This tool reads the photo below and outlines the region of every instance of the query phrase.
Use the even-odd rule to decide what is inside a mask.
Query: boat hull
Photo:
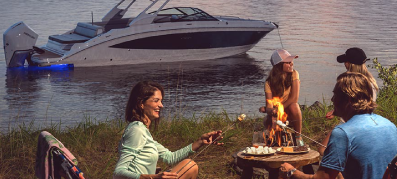
[[[172,50],[159,50],[137,49],[128,50],[118,49],[114,49],[110,51],[107,49],[102,50],[107,52],[105,53],[107,54],[99,53],[95,55],[90,55],[90,58],[86,58],[86,54],[84,52],[77,54],[70,60],[66,60],[63,62],[71,62],[76,67],[104,66],[115,65],[139,64],[148,63],[172,62],[183,61],[205,60],[214,59],[232,56],[245,53],[255,45],[244,45],[246,46],[230,47],[221,48],[201,49],[194,49]]]
[[[69,52],[59,59],[51,59],[39,57],[42,55],[34,55],[31,60],[38,64],[74,64],[75,67],[100,66],[134,64],[161,62],[170,62],[196,60],[204,60],[220,58],[232,56],[244,53],[252,48],[268,33],[274,29],[260,28],[187,28],[183,29],[178,29],[156,30],[151,32],[135,33],[128,35],[121,35],[108,40],[106,38],[106,34],[100,37],[81,44],[75,44]],[[118,34],[124,34],[121,30]]]

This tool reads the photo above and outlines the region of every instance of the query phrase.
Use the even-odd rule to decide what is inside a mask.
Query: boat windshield
[[[154,21],[154,23],[174,22],[185,21],[218,21],[218,19],[217,19],[205,12],[197,8],[187,7],[175,7],[173,8],[169,8],[161,10],[157,15],[157,16]],[[148,14],[153,14],[156,12],[152,12]]]

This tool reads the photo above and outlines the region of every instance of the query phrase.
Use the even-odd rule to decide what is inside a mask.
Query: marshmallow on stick
[[[277,120],[276,124],[277,122],[277,126],[278,125],[283,128],[287,127],[285,126],[287,125],[282,122],[283,121]]]

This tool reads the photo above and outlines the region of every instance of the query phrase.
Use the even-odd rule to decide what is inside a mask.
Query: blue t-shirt
[[[381,179],[387,167],[387,165],[397,153],[397,127],[387,119],[381,116],[374,114],[360,114],[354,116],[345,123],[337,126],[333,129],[332,133],[320,165],[324,167],[340,171],[346,179],[358,179],[362,178],[369,179]]]

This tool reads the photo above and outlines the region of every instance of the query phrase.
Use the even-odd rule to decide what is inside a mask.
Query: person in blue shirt
[[[309,175],[297,170],[290,163],[285,163],[281,165],[280,170],[284,176],[295,178],[330,179],[335,179],[340,171],[345,179],[379,179],[383,176],[388,164],[397,153],[397,129],[395,125],[387,119],[379,115],[373,113],[377,105],[373,99],[373,92],[370,80],[362,74],[353,72],[346,72],[338,76],[336,85],[334,86],[332,101],[334,105],[334,115],[341,117],[347,122],[335,127],[332,132],[318,170],[314,175]]]
[[[168,178],[193,179],[197,178],[198,172],[198,166],[193,160],[184,159],[204,145],[208,145],[212,143],[216,145],[223,145],[223,143],[216,142],[222,139],[222,131],[214,131],[203,134],[199,139],[185,147],[174,152],[172,152],[154,140],[149,130],[150,125],[154,123],[156,129],[160,116],[160,112],[163,107],[162,101],[164,94],[163,88],[159,83],[148,81],[144,81],[136,84],[131,91],[126,108],[125,120],[129,123],[125,130],[118,147],[119,153],[119,159],[116,165],[113,177],[115,179],[149,179]],[[156,166],[159,159],[171,165],[176,165],[169,171],[163,172],[156,174]],[[214,140],[220,137],[215,142]]]

